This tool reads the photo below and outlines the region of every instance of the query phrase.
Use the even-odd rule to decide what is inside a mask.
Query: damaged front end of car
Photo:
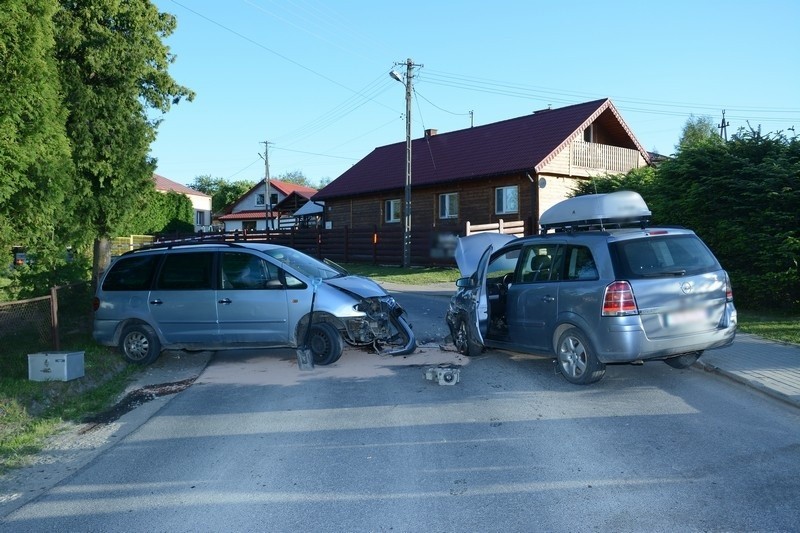
[[[350,317],[343,320],[346,332],[344,339],[348,344],[361,347],[370,346],[380,355],[406,355],[412,353],[416,348],[416,341],[415,336],[405,316],[405,311],[392,296],[385,295],[363,298],[352,308],[364,316]]]

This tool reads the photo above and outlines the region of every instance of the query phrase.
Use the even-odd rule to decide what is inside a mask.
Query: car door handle
[[[152,305],[162,305],[163,303],[163,301],[159,299],[155,299],[148,302]]]
[[[218,300],[219,305],[220,304],[227,305],[232,303],[231,299],[226,297],[227,298],[225,298]]]
[[[545,296],[541,298],[542,301],[546,303],[550,303],[556,300],[555,299],[555,298],[551,296]]]

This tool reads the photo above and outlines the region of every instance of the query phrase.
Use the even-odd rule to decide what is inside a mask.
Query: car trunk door
[[[636,299],[643,327],[648,338],[659,339],[687,335],[692,335],[714,330],[724,325],[726,301],[726,276],[723,270],[713,272],[672,278],[667,283],[664,278],[656,279],[640,279],[630,281]]]

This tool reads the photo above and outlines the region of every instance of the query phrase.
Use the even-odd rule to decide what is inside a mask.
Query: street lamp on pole
[[[413,73],[411,68],[423,65],[415,65],[410,58],[404,63],[406,67],[405,81],[401,78],[400,74],[395,71],[390,71],[390,76],[397,81],[404,84],[405,88],[406,112],[406,161],[405,176],[404,199],[403,255],[403,267],[408,268],[411,263],[411,174],[412,152],[411,125],[411,102]]]

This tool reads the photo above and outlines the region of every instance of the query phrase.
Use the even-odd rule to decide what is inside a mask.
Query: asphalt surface
[[[800,408],[800,345],[770,341],[753,335],[739,333],[731,346],[720,349],[707,351],[692,368],[716,373],[775,398]],[[381,283],[389,292],[400,293],[423,294],[434,296],[451,296],[454,291],[454,283],[441,283],[422,286],[403,285],[390,283]]]
[[[209,352],[192,353],[178,352],[165,352],[157,362],[143,370],[120,399],[120,404],[129,402],[109,419],[99,423],[67,427],[62,434],[55,436],[31,466],[12,471],[0,477],[0,527],[3,517],[38,497],[63,480],[75,475],[85,466],[136,430],[175,397],[175,393],[192,384],[204,371],[213,354]],[[756,336],[739,334],[731,347],[707,352],[693,367],[693,372],[712,372],[735,381],[744,387],[780,400],[795,407],[800,407],[800,346],[767,341]],[[390,292],[419,294],[445,297],[452,293],[452,284],[442,284],[420,287],[383,284]],[[420,351],[424,353],[426,365],[440,360],[450,361],[461,356],[433,344],[425,344]]]

